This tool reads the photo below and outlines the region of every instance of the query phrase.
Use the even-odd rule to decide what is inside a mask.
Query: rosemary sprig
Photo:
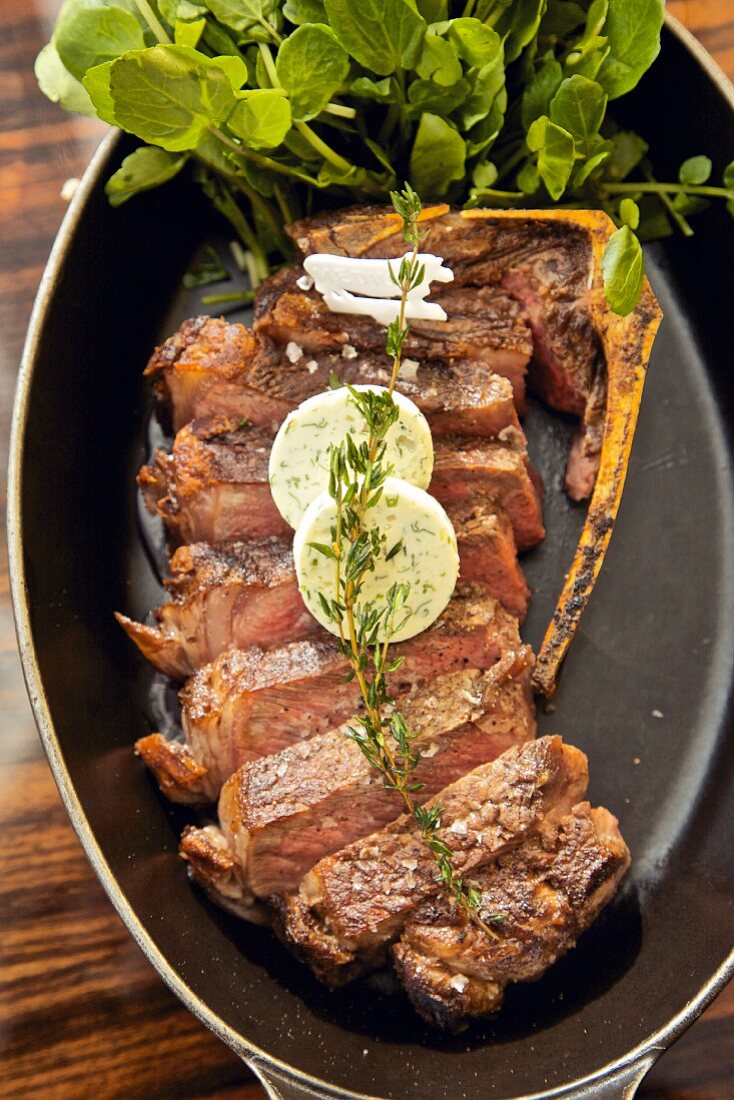
[[[409,293],[425,279],[425,267],[419,263],[421,200],[408,183],[402,192],[391,192],[392,205],[403,220],[403,237],[413,250],[401,259],[397,273],[390,267],[391,278],[401,292],[398,315],[388,327],[386,349],[392,360],[391,380],[385,392],[349,390],[365,421],[369,437],[358,445],[351,434],[331,453],[329,492],[336,504],[336,521],[331,530],[331,545],[313,544],[313,548],[334,561],[334,597],[318,594],[323,610],[337,628],[340,648],[349,663],[348,680],[357,679],[365,710],[347,731],[372,766],[382,774],[385,788],[395,791],[417,824],[423,840],[436,863],[440,880],[452,900],[488,935],[497,936],[490,924],[502,918],[480,916],[481,895],[475,888],[464,883],[454,867],[451,851],[440,836],[442,806],[418,806],[416,797],[424,786],[413,776],[421,756],[415,745],[416,732],[410,731],[402,714],[395,711],[386,678],[402,664],[402,658],[390,658],[390,639],[404,624],[410,584],[396,583],[389,588],[382,605],[360,599],[366,575],[374,570],[377,560],[388,561],[403,548],[400,542],[388,547],[387,535],[367,523],[368,511],[378,503],[391,469],[386,463],[386,434],[399,415],[392,395],[399,375],[404,345],[409,332],[406,311]]]

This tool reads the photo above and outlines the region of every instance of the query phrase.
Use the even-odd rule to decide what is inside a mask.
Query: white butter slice
[[[374,572],[365,576],[360,603],[372,601],[382,604],[389,588],[396,582],[410,583],[410,595],[399,613],[399,628],[391,636],[393,642],[408,639],[427,629],[439,616],[450,600],[458,577],[459,563],[456,536],[451,523],[441,505],[425,491],[399,478],[386,478],[383,494],[377,505],[367,513],[369,525],[378,527],[386,536],[386,551],[402,540],[402,548],[388,561],[379,561]],[[331,599],[335,594],[335,562],[312,547],[310,543],[331,544],[331,531],[336,519],[336,506],[328,491],[324,491],[310,504],[294,536],[293,551],[299,588],[307,606],[316,619],[330,632],[338,633],[336,625],[327,619],[319,599],[319,591]]]
[[[328,487],[330,462],[329,448],[342,442],[349,432],[358,444],[368,436],[363,417],[355,406],[348,390],[343,387],[312,396],[289,414],[276,435],[269,460],[269,479],[272,496],[281,515],[292,528],[297,527],[311,501]],[[433,444],[429,426],[424,416],[412,401],[396,392],[393,396],[399,411],[399,419],[389,430],[386,439],[388,464],[393,466],[393,475],[425,489],[430,482],[433,466]],[[385,386],[357,386],[356,391],[384,392]]]

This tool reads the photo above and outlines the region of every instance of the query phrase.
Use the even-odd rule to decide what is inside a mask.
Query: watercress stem
[[[159,44],[171,44],[172,40],[167,33],[147,0],[135,0],[135,4],[143,18],[156,38]]]

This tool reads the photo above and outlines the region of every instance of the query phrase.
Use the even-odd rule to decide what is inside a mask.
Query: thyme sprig
[[[416,732],[409,729],[403,715],[396,711],[386,678],[398,670],[404,658],[390,656],[390,642],[409,617],[406,607],[411,585],[397,582],[390,587],[382,603],[361,599],[365,579],[379,560],[386,562],[402,550],[402,542],[389,545],[386,533],[367,523],[368,513],[379,502],[391,469],[386,460],[386,434],[399,415],[393,394],[409,329],[406,319],[408,296],[425,278],[425,266],[419,262],[421,200],[408,183],[403,191],[390,193],[393,206],[402,219],[402,234],[412,250],[401,259],[397,272],[390,266],[391,278],[400,291],[399,314],[387,328],[386,351],[393,361],[389,386],[382,392],[350,390],[351,397],[364,419],[369,437],[358,444],[350,433],[331,453],[329,491],[336,505],[336,519],[331,531],[331,545],[311,544],[313,548],[334,562],[334,597],[318,593],[323,612],[337,628],[340,648],[350,665],[346,680],[357,680],[365,710],[348,729],[348,736],[356,743],[371,766],[381,773],[385,788],[396,792],[419,828],[422,839],[436,863],[439,878],[448,894],[485,933],[496,936],[490,924],[501,918],[480,916],[481,896],[478,890],[463,882],[454,865],[451,851],[440,835],[442,808],[439,803],[420,807],[415,799],[425,786],[414,778],[421,755],[415,744]]]

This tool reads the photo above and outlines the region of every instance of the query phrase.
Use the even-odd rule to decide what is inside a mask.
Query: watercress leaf
[[[540,38],[552,37],[564,39],[575,29],[585,23],[586,14],[583,8],[578,4],[564,0],[549,0],[548,6],[540,24],[538,33]]]
[[[206,14],[207,10],[206,4],[194,2],[190,0],[157,0],[157,6],[159,14],[170,27],[175,27],[176,21],[188,22],[196,20]]]
[[[573,136],[565,129],[553,122],[546,116],[542,116],[529,127],[526,140],[530,150],[539,154],[537,162],[539,174],[551,198],[557,201],[563,193],[567,184],[574,164],[575,148]]]
[[[324,7],[322,0],[287,0],[283,8],[284,17],[295,25],[301,25],[309,23],[325,23],[326,19]]]
[[[494,23],[494,29],[504,40],[505,60],[509,63],[515,60],[536,35],[542,17],[545,11],[546,0],[513,0],[507,3]]]
[[[433,24],[447,20],[448,14],[448,0],[417,0],[416,7],[420,14],[428,24]]]
[[[634,309],[640,298],[644,276],[644,259],[639,241],[628,225],[625,225],[611,236],[604,250],[601,262],[606,297],[613,311],[619,315],[626,316]]]
[[[620,130],[611,135],[612,151],[607,161],[605,174],[607,178],[613,181],[620,181],[626,178],[633,169],[642,161],[648,150],[648,145],[639,135],[631,131]]]
[[[533,195],[540,189],[540,177],[537,164],[529,158],[523,165],[517,173],[516,178],[517,187],[525,194]]]
[[[607,96],[603,88],[596,82],[578,74],[563,80],[550,104],[550,119],[573,136],[575,144],[581,153],[586,154],[591,152],[593,139],[597,134],[606,110]]]
[[[472,173],[472,181],[475,187],[479,189],[491,188],[498,178],[498,170],[495,164],[490,161],[483,161],[474,166]]]
[[[449,32],[449,41],[453,43],[458,53],[469,66],[478,68],[497,61],[502,54],[502,40],[495,30],[481,23],[477,18],[458,18],[451,21]]]
[[[298,28],[282,42],[279,48],[276,63],[278,79],[289,95],[292,115],[295,120],[304,121],[314,118],[321,113],[348,75],[350,66],[349,57],[330,28],[323,24],[307,24]]]
[[[452,181],[463,178],[466,153],[466,145],[461,135],[442,118],[426,111],[421,117],[410,157],[410,181],[421,197],[427,200],[444,197]]]
[[[222,69],[227,76],[233,90],[237,91],[248,82],[248,68],[243,58],[238,55],[226,54],[211,58],[210,61]]]
[[[291,107],[288,99],[277,91],[269,89],[258,89],[249,94],[247,98],[239,101],[227,121],[228,128],[243,140],[246,146],[253,149],[269,149],[274,148],[282,143],[291,126]]]
[[[148,146],[143,146],[124,158],[120,167],[109,179],[105,186],[105,192],[112,206],[119,206],[137,193],[153,188],[170,180],[182,169],[187,159],[186,155],[175,155],[159,148]]]
[[[409,114],[411,118],[419,118],[423,111],[448,115],[468,97],[470,86],[466,80],[462,79],[450,88],[440,87],[431,81],[419,79],[413,82],[408,90]]]
[[[429,31],[425,35],[420,55],[416,65],[416,72],[421,77],[443,87],[449,87],[461,79],[463,70],[457,53],[451,42]]]
[[[628,226],[633,230],[637,230],[640,219],[640,211],[636,202],[628,197],[621,199],[619,210],[619,215],[624,225]]]
[[[145,40],[139,23],[131,13],[120,7],[90,7],[67,4],[58,22],[54,34],[54,41],[62,64],[80,82],[88,69],[115,58],[128,51],[145,48]]]
[[[457,120],[463,129],[468,131],[489,114],[499,93],[504,90],[505,72],[501,50],[496,59],[479,69],[472,70],[468,75],[470,86],[470,92],[462,102],[457,115]]]
[[[189,47],[172,45],[159,45],[145,50],[129,53],[113,62],[110,71],[110,89],[117,124],[149,143],[174,152],[195,148],[212,128],[227,118],[236,102],[228,77],[219,65]]]
[[[731,196],[727,201],[727,210],[734,217],[734,160],[726,166],[723,175],[723,186],[730,191]]]
[[[324,0],[329,24],[344,48],[361,64],[380,76],[390,75],[400,68],[414,68],[420,51],[427,25],[410,0]]]
[[[372,99],[381,103],[398,102],[401,97],[396,82],[388,76],[378,81],[374,81],[368,77],[359,77],[351,83],[349,90],[351,94],[360,98]]]
[[[552,54],[540,66],[526,85],[522,94],[521,103],[521,119],[523,127],[526,131],[534,120],[542,115],[547,115],[549,110],[550,102],[558,89],[563,78],[563,71],[560,63]]]
[[[594,149],[593,153],[574,167],[572,178],[572,183],[574,187],[582,187],[594,172],[611,157],[613,147],[611,141],[604,141],[594,145]]]
[[[598,78],[612,100],[633,89],[658,55],[660,47],[660,33],[664,17],[664,0],[610,0],[607,16],[603,29],[611,52],[599,70]]]
[[[494,101],[488,114],[472,127],[466,146],[467,157],[471,158],[484,155],[497,138],[503,125],[505,112],[507,108],[507,89],[503,86],[495,97]]]
[[[174,26],[174,39],[177,44],[195,47],[199,40],[206,25],[206,20],[203,18],[189,22],[176,19]]]
[[[240,35],[253,40],[272,41],[273,37],[272,28],[277,30],[280,20],[280,0],[206,0],[207,7],[217,20]]]
[[[114,126],[118,125],[115,115],[113,102],[110,90],[110,74],[113,61],[108,61],[89,70],[83,79],[83,87],[89,96],[98,117],[109,124]]]
[[[64,66],[52,40],[41,50],[35,61],[34,71],[41,90],[52,102],[57,102],[66,110],[92,117],[96,114],[95,107],[83,85],[72,76]]]
[[[209,286],[215,283],[231,280],[231,276],[225,267],[216,251],[210,246],[206,246],[205,256],[197,260],[189,269],[183,277],[183,284],[185,288],[190,289]],[[243,426],[248,423],[245,419]]]
[[[578,74],[593,80],[597,78],[600,69],[610,52],[606,38],[600,37],[593,40],[583,52],[573,52],[568,55],[565,62],[566,69],[570,75]]]
[[[713,165],[711,160],[707,156],[699,155],[686,159],[681,165],[679,171],[679,180],[682,184],[691,185],[702,185],[707,182],[711,174]]]

